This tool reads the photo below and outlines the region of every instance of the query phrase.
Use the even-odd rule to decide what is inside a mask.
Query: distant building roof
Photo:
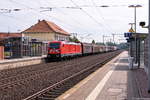
[[[20,33],[12,33],[0,32],[0,38],[4,38],[15,37],[22,37],[22,34]]]
[[[71,35],[69,33],[65,31],[54,23],[49,21],[44,20],[40,21],[40,19],[38,23],[34,25],[22,32],[23,33],[24,33],[28,32],[26,33],[31,32],[55,32],[60,34],[69,35]]]
[[[0,42],[1,42],[6,39],[19,37],[22,37],[22,34],[20,33],[12,33],[0,32]]]

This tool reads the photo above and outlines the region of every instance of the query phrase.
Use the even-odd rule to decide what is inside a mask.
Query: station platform
[[[9,69],[14,68],[27,66],[32,65],[39,64],[45,61],[44,58],[47,56],[45,55],[41,55],[43,56],[30,57],[20,58],[8,59],[0,60],[0,70]]]
[[[56,100],[150,100],[150,94],[147,93],[146,88],[147,88],[146,85],[147,78],[146,80],[146,75],[143,69],[131,70],[129,70],[128,53],[126,50],[119,55],[103,66],[86,78],[69,90],[57,98]]]

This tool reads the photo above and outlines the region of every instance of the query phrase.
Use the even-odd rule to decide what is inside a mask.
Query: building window
[[[56,34],[55,36],[55,40],[62,41],[68,41],[69,39],[69,37],[64,35]]]
[[[57,35],[55,35],[55,40],[59,40],[59,36]]]

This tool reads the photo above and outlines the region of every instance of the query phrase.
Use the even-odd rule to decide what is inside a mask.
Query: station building
[[[0,35],[0,59],[11,58],[18,58],[31,56],[39,56],[47,54],[47,43],[50,41],[58,40],[68,41],[70,36],[70,34],[52,22],[44,20],[40,21],[40,19],[37,24],[34,25],[20,33],[11,33],[1,32]]]
[[[61,40],[68,41],[69,39],[70,34],[58,26],[54,23],[49,21],[44,20],[40,21],[40,19],[37,24],[34,25],[22,32],[20,32],[24,34],[24,36],[25,36],[37,39],[41,41],[48,41]]]

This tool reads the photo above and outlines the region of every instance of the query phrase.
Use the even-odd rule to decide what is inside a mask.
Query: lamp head
[[[140,22],[139,25],[143,27],[145,26],[145,22]]]

